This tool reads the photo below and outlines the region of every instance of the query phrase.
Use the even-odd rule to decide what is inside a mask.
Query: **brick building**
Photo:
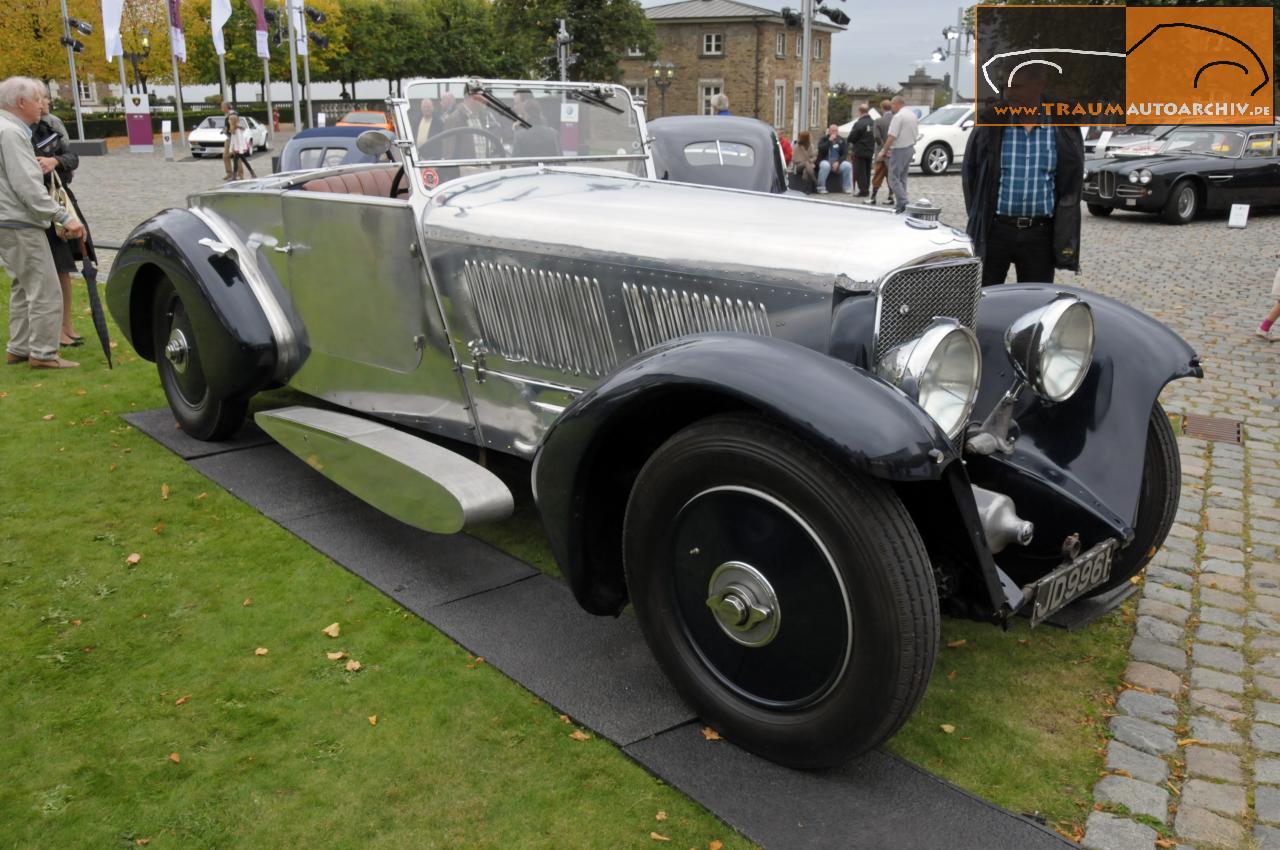
[[[686,0],[645,9],[656,28],[659,63],[674,63],[676,70],[665,97],[665,115],[711,114],[710,99],[721,92],[729,98],[732,114],[759,118],[793,137],[797,131],[802,80],[801,50],[802,36],[799,26],[788,27],[779,12],[731,0]],[[830,77],[831,37],[845,28],[816,20],[813,25],[810,101],[811,130],[826,126],[826,94]],[[649,118],[662,116],[662,95],[652,79],[652,61],[631,54],[621,62],[624,84],[646,101]]]

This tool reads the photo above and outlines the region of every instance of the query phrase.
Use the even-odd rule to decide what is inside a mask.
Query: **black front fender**
[[[857,367],[787,341],[741,334],[711,334],[686,337],[654,348],[627,363],[579,398],[565,411],[545,437],[534,461],[534,493],[552,549],[581,605],[594,613],[616,613],[626,601],[621,565],[621,523],[632,480],[653,450],[680,428],[697,419],[727,410],[751,410],[771,418],[811,441],[835,461],[874,477],[897,482],[937,481],[957,453],[933,420],[897,389]]]
[[[973,482],[1012,496],[1021,515],[1037,523],[1036,548],[1054,556],[1065,535],[1079,530],[1086,539],[1113,536],[1128,538],[1136,515],[1150,415],[1162,388],[1173,379],[1203,376],[1195,351],[1172,330],[1149,316],[1106,296],[1070,287],[1032,284],[994,286],[983,291],[977,330],[983,353],[983,377],[974,417],[982,418],[1014,382],[1014,368],[1004,348],[1004,332],[1017,317],[1041,306],[1067,291],[1092,306],[1097,337],[1092,365],[1081,388],[1067,401],[1053,405],[1025,391],[1014,413],[1020,432],[1012,455],[969,459],[968,468]]]
[[[157,284],[165,278],[174,286],[190,316],[200,349],[203,369],[212,391],[222,397],[252,393],[271,382],[277,363],[276,343],[263,309],[235,262],[200,244],[200,239],[218,239],[208,226],[187,209],[167,209],[139,225],[127,238],[113,264],[106,289],[107,306],[126,338],[143,358],[154,361],[157,357],[152,338],[152,305]]]

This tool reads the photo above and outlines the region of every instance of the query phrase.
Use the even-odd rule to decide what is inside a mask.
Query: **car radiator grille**
[[[600,377],[612,369],[618,358],[610,335],[599,281],[595,278],[529,269],[517,266],[467,260],[464,266],[465,276],[474,300],[484,338],[494,354],[510,361],[523,361],[580,375]]]
[[[770,322],[765,306],[759,303],[690,292],[680,289],[623,283],[622,290],[627,316],[637,351],[643,351],[665,341],[687,335],[704,332],[740,332],[771,336]]]
[[[881,285],[877,304],[876,333],[873,354],[876,363],[890,349],[919,335],[930,325],[935,317],[943,316],[953,318],[970,330],[975,329],[977,306],[981,290],[981,262],[973,259],[909,267],[893,273]]]
[[[1100,197],[1108,199],[1114,197],[1116,184],[1116,173],[1104,170],[1098,173],[1098,192]]]

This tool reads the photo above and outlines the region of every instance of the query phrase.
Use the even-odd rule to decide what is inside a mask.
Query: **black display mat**
[[[797,772],[757,758],[725,741],[705,741],[695,716],[679,699],[651,657],[632,617],[596,617],[581,611],[564,585],[468,535],[440,536],[413,529],[362,504],[249,425],[231,442],[202,444],[178,432],[167,409],[125,415],[125,420],[179,455],[206,476],[410,610],[544,700],[612,742],[648,770],[696,800],[762,847],[786,850],[809,848],[1032,850],[1078,846],[1041,825],[974,796],[893,755],[877,750],[833,771]]]

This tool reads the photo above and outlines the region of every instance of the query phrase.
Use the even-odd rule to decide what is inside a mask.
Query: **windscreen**
[[[1188,153],[1211,155],[1232,158],[1238,157],[1244,145],[1244,134],[1239,131],[1229,131],[1216,128],[1186,128],[1174,131],[1166,137],[1160,151],[1165,154]]]
[[[964,115],[970,111],[970,107],[966,106],[949,106],[933,112],[920,121],[921,124],[944,124],[948,125],[953,124],[960,120]]]
[[[419,164],[467,163],[464,173],[542,161],[574,161],[643,175],[644,146],[629,96],[621,88],[593,86],[567,87],[552,85],[487,82],[475,88],[457,80],[420,82],[407,87],[410,127],[400,129],[400,138],[412,138]],[[449,178],[455,169],[439,169],[440,180]]]

